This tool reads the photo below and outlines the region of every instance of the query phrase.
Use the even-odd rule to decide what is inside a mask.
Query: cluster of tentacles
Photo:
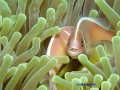
[[[118,0],[105,0],[107,1],[101,0],[0,0],[0,61],[0,90],[100,90],[98,89],[105,90],[120,90],[120,59],[120,30],[119,32],[120,26],[120,9],[119,11],[120,1]],[[70,45],[74,46],[72,39],[71,41],[72,34],[77,28],[81,29],[80,33],[82,34],[82,38],[85,40],[86,48],[84,53],[79,53],[78,57],[73,58],[72,54],[67,53],[68,42],[69,43],[71,39]],[[76,50],[71,49],[75,52]]]

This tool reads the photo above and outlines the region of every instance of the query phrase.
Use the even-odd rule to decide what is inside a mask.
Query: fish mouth
[[[69,51],[68,52],[68,56],[72,57],[74,59],[78,59],[78,57],[80,53],[81,52],[75,51],[77,52]]]
[[[82,52],[79,48],[75,47],[70,47],[72,48],[67,49],[67,55],[73,58],[74,59],[78,59],[78,57]]]

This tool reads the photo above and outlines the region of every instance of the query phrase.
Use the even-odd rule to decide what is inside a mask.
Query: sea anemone
[[[103,0],[0,0],[0,58],[0,90],[58,90],[71,90],[69,89],[76,90],[119,90],[120,86],[120,82],[119,78],[120,74],[120,67],[119,63],[120,63],[119,57],[120,51],[120,31],[119,33],[120,25],[120,21],[119,23],[120,18],[119,16],[120,12],[119,8],[120,2],[119,0],[106,0],[106,2]],[[69,62],[71,62],[71,58],[67,55],[62,55],[60,52],[60,56],[54,56],[46,55],[48,48],[52,38],[55,38],[56,34],[59,35],[63,28],[67,26],[71,28],[77,24],[78,20],[83,17],[98,18],[103,18],[107,24],[105,28],[113,29],[117,34],[112,39],[112,43],[104,41],[103,46],[99,45],[95,47],[100,62],[94,64],[89,61],[89,55],[81,54],[78,57],[78,62],[88,69],[81,71],[75,71],[67,72],[63,70],[65,69],[60,67],[64,64],[68,65],[67,68],[69,68]],[[64,71],[64,78],[60,77],[58,73]],[[63,35],[62,39],[67,41],[64,34]],[[60,65],[59,69],[54,70],[58,65]],[[59,53],[59,50],[54,51],[55,54]],[[86,85],[92,82],[92,86]],[[83,85],[79,85],[82,83]]]

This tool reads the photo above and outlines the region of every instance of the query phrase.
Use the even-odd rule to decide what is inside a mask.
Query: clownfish
[[[62,69],[61,73],[59,71],[59,70],[60,69],[62,65],[57,68],[58,70],[55,72],[59,73],[60,76],[64,75],[62,74],[64,70],[66,73],[66,71],[77,70],[83,68],[83,67],[79,62],[77,59],[80,54],[85,54],[87,55],[89,60],[93,63],[95,63],[99,62],[99,57],[95,49],[95,45],[96,46],[100,44],[103,44],[102,41],[112,41],[112,36],[113,38],[116,34],[116,32],[115,30],[111,30],[107,29],[103,23],[102,24],[100,19],[96,19],[87,17],[82,17],[78,22],[76,26],[74,27],[68,26],[61,28],[60,33],[52,37],[48,47],[46,55],[47,54],[49,56],[66,56],[66,55],[72,58],[73,60],[68,64],[63,66],[66,68],[63,69],[63,67],[62,67],[61,71]]]

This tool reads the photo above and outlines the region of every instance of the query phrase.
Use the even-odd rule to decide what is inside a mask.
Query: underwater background
[[[120,30],[120,10],[119,8],[120,4],[120,0],[0,0],[0,90],[120,90],[120,33],[119,28]],[[60,35],[63,27],[74,27],[78,24],[79,20],[84,17],[91,19],[89,20],[99,21],[98,26],[104,28],[105,32],[109,30],[116,34],[111,37],[110,41],[101,40],[102,37],[108,38],[107,35],[109,36],[109,33],[105,34],[101,32],[103,36],[98,32],[94,33],[94,38],[89,40],[93,40],[99,37],[101,41],[99,45],[99,43],[90,44],[88,51],[79,55],[77,59],[74,59],[67,55],[66,52],[67,43],[68,39],[66,39],[63,32],[62,37],[57,37],[56,35]],[[62,44],[64,47],[63,52],[66,54],[60,53],[61,46],[56,48],[56,46],[59,46],[59,39],[60,38],[66,42]],[[55,55],[47,54],[48,51],[56,53]],[[51,40],[57,38],[58,38],[58,44],[57,43]],[[53,47],[49,46],[51,42]],[[87,38],[86,34],[83,36]],[[100,25],[103,24],[103,27]]]

